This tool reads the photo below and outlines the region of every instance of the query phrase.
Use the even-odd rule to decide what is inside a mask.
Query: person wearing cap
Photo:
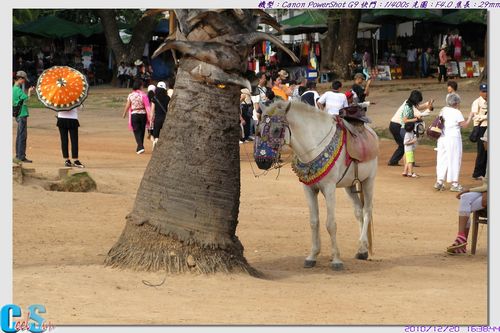
[[[325,110],[328,114],[333,115],[339,115],[339,111],[343,108],[348,106],[346,95],[339,91],[343,84],[339,81],[334,81],[332,84],[332,91],[328,91],[323,94],[317,101],[317,105],[321,110]]]
[[[129,80],[130,81],[134,81],[138,73],[138,69],[135,63],[131,63],[128,70]]]
[[[17,125],[16,144],[16,160],[22,162],[27,163],[31,163],[33,162],[26,157],[27,137],[27,119],[29,116],[29,112],[26,103],[35,87],[31,86],[28,90],[27,94],[23,91],[21,87],[27,82],[29,82],[26,72],[22,71],[17,71],[15,77],[15,81],[13,87],[12,94],[13,106],[22,104],[21,109],[19,114],[16,118]]]
[[[153,125],[152,133],[153,139],[153,150],[158,142],[159,135],[165,121],[168,110],[168,105],[170,101],[170,97],[168,96],[166,83],[162,81],[159,81],[156,87],[156,92],[152,99],[151,108],[151,122]]]
[[[488,180],[486,176],[482,178],[484,183],[480,186],[468,189],[463,189],[456,197],[460,200],[458,212],[459,212],[458,225],[458,232],[455,240],[453,244],[447,247],[446,253],[453,255],[466,254],[466,246],[471,222],[470,215],[475,211],[483,209],[487,207]],[[487,134],[485,133],[481,140],[477,140],[483,145],[485,150],[487,150]]]
[[[281,79],[282,82],[286,82],[288,78],[289,74],[288,76],[288,73],[284,70],[283,69],[279,71],[278,74]]]
[[[363,74],[361,73],[357,73],[354,77],[354,83],[352,87],[352,90],[354,93],[353,101],[358,104],[361,103],[365,102],[366,97],[369,96],[369,91],[370,85],[372,81],[371,78],[368,79],[365,87],[362,86],[362,82],[363,82],[365,78]]]
[[[488,106],[487,102],[488,96],[488,89],[487,84],[482,83],[484,84],[480,84],[480,89],[479,96],[472,104],[471,108],[471,112],[474,112],[476,114],[473,119],[474,121],[474,126],[479,126],[479,137],[482,137],[486,131],[488,126]],[[474,170],[472,176],[474,179],[479,180],[486,175],[487,153],[481,141],[478,139],[477,146],[477,153]]]

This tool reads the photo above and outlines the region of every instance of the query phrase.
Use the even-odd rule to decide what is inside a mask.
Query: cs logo
[[[34,333],[41,333],[53,329],[52,323],[46,324],[44,318],[38,314],[40,313],[46,313],[46,308],[42,305],[36,304],[28,306],[28,311],[25,320],[15,321],[13,319],[22,317],[22,312],[20,306],[13,304],[9,304],[2,307],[0,317],[0,327],[3,332],[10,333],[15,333],[21,331],[28,331]]]

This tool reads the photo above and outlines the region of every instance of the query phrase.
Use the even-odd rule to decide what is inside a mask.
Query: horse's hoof
[[[344,266],[343,268],[343,263],[332,263],[331,265],[331,269],[335,271],[339,271],[343,270]]]
[[[368,258],[368,252],[363,252],[365,253],[357,253],[355,256],[356,259],[363,260],[367,260]]]
[[[311,268],[315,266],[316,265],[316,261],[314,260],[305,260],[304,262],[304,266],[302,267],[307,268]]]

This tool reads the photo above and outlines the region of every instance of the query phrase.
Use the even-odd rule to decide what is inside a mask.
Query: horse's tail
[[[368,240],[368,251],[370,256],[373,256],[373,243],[374,233],[373,218],[373,214],[370,214],[370,220],[368,226],[367,234]]]

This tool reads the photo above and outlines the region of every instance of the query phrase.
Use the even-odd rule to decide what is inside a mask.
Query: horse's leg
[[[346,187],[345,190],[347,194],[350,198],[353,204],[354,208],[354,212],[355,216],[359,223],[360,236],[359,241],[359,248],[355,258],[360,259],[368,259],[368,244],[367,239],[363,239],[364,232],[363,234],[364,216],[364,208],[362,204],[358,193],[352,193],[350,187]],[[363,191],[365,191],[365,186],[363,182]]]
[[[304,268],[311,268],[315,266],[317,256],[320,252],[321,243],[319,233],[319,219],[318,194],[318,190],[304,185],[304,190],[309,208],[310,224],[312,236],[312,246],[310,255],[306,259],[304,263]]]
[[[331,268],[334,270],[343,270],[343,263],[340,259],[340,254],[339,250],[337,246],[336,235],[337,228],[335,218],[335,193],[336,187],[335,183],[331,183],[326,185],[322,191],[325,198],[327,209],[327,217],[326,226],[330,236],[332,249],[332,257]]]
[[[373,196],[374,189],[375,177],[371,176],[362,182],[363,186],[364,201],[363,214],[363,221],[361,230],[360,241],[360,247],[356,256],[357,259],[367,260],[368,256],[369,248],[370,245],[368,239],[369,224],[372,223]]]

